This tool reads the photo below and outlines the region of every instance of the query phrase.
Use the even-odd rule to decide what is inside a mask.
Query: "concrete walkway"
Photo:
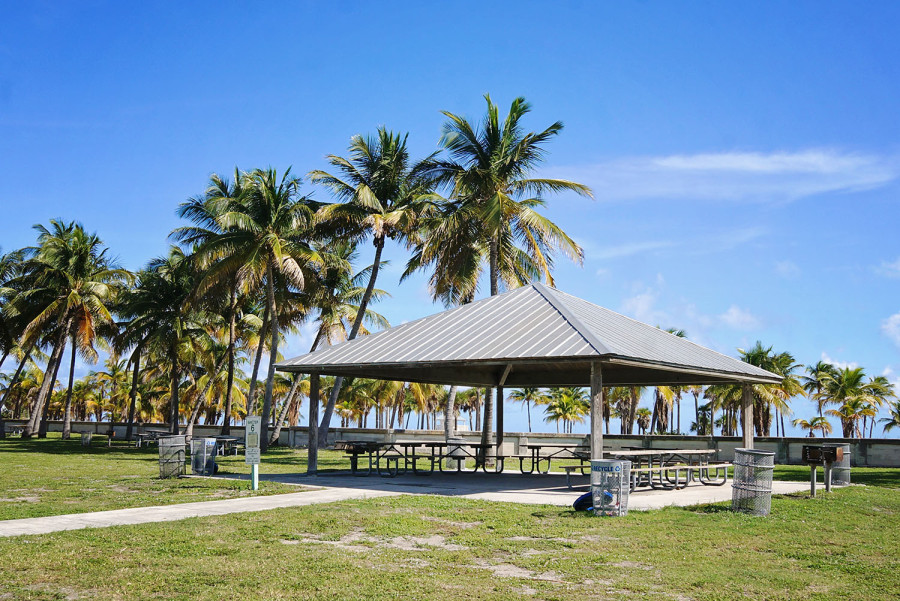
[[[563,474],[524,475],[520,474],[448,473],[437,473],[426,475],[406,475],[395,478],[384,478],[377,476],[359,477],[341,473],[312,476],[289,474],[262,476],[263,479],[291,484],[301,484],[312,489],[297,493],[189,503],[0,521],[0,537],[41,534],[69,530],[173,521],[189,518],[259,511],[349,500],[413,494],[426,494],[513,503],[571,506],[575,499],[587,490],[587,485],[568,490]],[[684,489],[671,491],[640,489],[630,495],[629,510],[648,510],[671,506],[687,506],[731,500],[732,490],[730,480],[725,486],[708,486],[693,484]],[[773,494],[787,494],[809,490],[809,483],[774,481]]]
[[[0,521],[0,537],[41,534],[69,530],[174,521],[195,517],[213,516],[244,512],[254,512],[286,507],[292,507],[347,500],[372,498],[398,495],[398,492],[341,488],[324,488],[288,494],[167,505],[33,518]]]

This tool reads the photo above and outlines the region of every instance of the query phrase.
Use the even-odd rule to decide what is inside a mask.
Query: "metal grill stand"
[[[735,448],[732,510],[746,513],[757,516],[765,516],[769,514],[771,509],[772,477],[774,469],[774,459],[775,453],[750,449]]]
[[[627,460],[591,460],[591,489],[593,500],[594,515],[607,516],[627,516],[630,487],[630,478],[631,462]]]

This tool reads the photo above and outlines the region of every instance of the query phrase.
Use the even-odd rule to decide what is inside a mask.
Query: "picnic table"
[[[543,443],[525,444],[528,453],[515,456],[519,459],[521,473],[526,474],[530,474],[536,471],[539,473],[549,473],[552,459],[578,459],[584,464],[583,456],[589,456],[590,452],[587,448],[580,444],[564,443],[547,444]],[[542,461],[546,461],[547,465],[545,470],[540,469]],[[525,460],[530,461],[530,466],[528,470],[525,469]],[[548,448],[550,452],[541,452]]]
[[[219,453],[224,456],[228,455],[230,450],[233,455],[237,456],[239,448],[244,444],[244,439],[232,436],[215,436],[217,443],[217,449]]]
[[[697,481],[705,485],[716,486],[724,485],[727,480],[727,469],[732,464],[723,462],[710,461],[710,458],[716,455],[718,451],[713,449],[610,449],[603,452],[606,456],[618,459],[627,459],[632,462],[631,475],[631,490],[644,485],[656,489],[664,489],[668,490],[684,488],[693,481]],[[589,453],[577,452],[577,456],[581,461],[581,466],[564,466],[567,477],[567,484],[571,487],[569,479],[572,472],[578,470],[584,475],[590,459]]]
[[[134,433],[135,441],[135,446],[139,448],[145,444],[149,444],[154,442],[158,444],[159,438],[171,434],[167,431],[154,429],[152,430],[146,430],[143,432]]]

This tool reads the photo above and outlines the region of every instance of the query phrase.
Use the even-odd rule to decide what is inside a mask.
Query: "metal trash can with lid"
[[[851,470],[851,445],[846,443],[825,443],[821,446],[828,447],[835,447],[842,448],[843,452],[843,456],[841,460],[833,463],[831,470],[831,486],[849,486],[851,482],[850,474]]]
[[[758,516],[767,516],[770,512],[775,453],[752,449],[736,448],[733,464],[734,468],[732,510]]]
[[[214,438],[193,438],[191,441],[191,461],[192,473],[196,475],[210,476],[215,474],[217,467],[215,462],[215,458],[217,451],[217,440]]]
[[[631,462],[627,460],[591,460],[591,489],[594,514],[601,516],[625,516],[628,512],[628,504],[630,488],[630,478]]]
[[[186,437],[183,435],[171,435],[158,438],[160,478],[167,478],[179,476],[185,474],[185,453]]]

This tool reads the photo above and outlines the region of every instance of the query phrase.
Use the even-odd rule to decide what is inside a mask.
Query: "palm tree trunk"
[[[6,407],[8,398],[13,388],[17,382],[24,367],[30,357],[30,354],[33,347],[33,343],[24,355],[7,387],[2,400],[0,400],[0,439],[5,438],[5,424],[2,415],[2,408]]]
[[[526,401],[527,412],[528,424],[528,432],[531,433],[532,431],[532,427],[530,409],[530,401]]]
[[[185,430],[186,436],[190,439],[193,433],[193,428],[198,418],[203,403],[203,399],[208,393],[214,384],[218,375],[228,358],[229,354],[226,350],[215,366],[213,372],[209,374],[208,380],[202,391],[197,397]]]
[[[367,306],[371,299],[379,270],[385,240],[383,236],[376,236],[374,240],[375,248],[375,254],[368,284],[358,309],[348,340],[353,340],[357,336],[367,310]],[[324,447],[327,442],[328,430],[333,413],[343,382],[343,377],[339,376],[336,378],[319,426],[319,444]]]
[[[449,441],[451,437],[455,436],[456,425],[455,414],[455,400],[457,392],[457,386],[453,385],[449,390],[446,404],[444,410],[444,419],[445,441]]]
[[[258,344],[247,398],[247,415],[255,413],[255,392],[257,384],[258,374],[264,345],[264,341],[270,325],[270,311],[268,301],[264,310],[263,321],[260,328]]]
[[[76,357],[76,343],[74,335],[71,342],[72,355],[70,361],[70,368],[68,380],[68,386],[64,412],[64,419],[62,435],[62,440],[67,440],[71,438],[71,405],[74,382],[74,373]]]
[[[49,418],[50,398],[52,395],[52,385],[57,382],[58,375],[62,362],[62,356],[60,356],[54,367],[51,379],[51,391],[44,405],[43,412],[41,415],[38,431],[38,438],[46,438],[49,427]]]
[[[23,438],[30,438],[39,432],[40,423],[43,410],[53,386],[55,372],[61,359],[62,353],[65,346],[67,334],[71,325],[71,319],[61,328],[54,346],[44,374],[44,378],[40,387],[31,412],[28,423],[22,435]]]
[[[127,421],[126,434],[125,438],[131,441],[133,434],[134,418],[136,407],[136,400],[138,388],[140,368],[140,362],[141,346],[139,342],[132,355],[133,367],[132,384],[130,394],[130,400]]]
[[[0,369],[2,369],[3,364],[10,353],[11,352],[9,348],[8,348],[6,349],[5,349],[2,355],[2,357],[0,357]]]
[[[227,378],[223,425],[221,431],[222,436],[230,434],[232,406],[233,402],[233,392],[235,361],[235,350],[237,299],[236,283],[233,281],[230,293],[229,324],[228,369],[228,374]]]
[[[488,452],[493,442],[492,430],[493,426],[493,388],[489,387],[485,389],[483,419],[483,423],[481,435],[481,444],[486,446],[481,447],[480,452],[482,455],[481,459],[485,465],[489,465],[489,456]]]
[[[270,329],[271,333],[270,352],[270,358],[267,373],[267,378],[262,415],[262,423],[260,436],[261,452],[265,452],[269,446],[268,433],[269,421],[271,416],[273,389],[279,339],[277,312],[276,311],[273,273],[272,264],[275,260],[275,256],[270,256],[267,268],[267,280],[268,303],[270,310]]]
[[[179,414],[179,388],[180,378],[176,343],[173,341],[170,348],[171,370],[169,420],[170,420],[170,433],[176,436],[179,432],[179,426],[178,422]]]
[[[279,439],[283,424],[290,408],[294,403],[298,395],[299,386],[302,380],[301,374],[296,374],[290,390],[285,398],[282,408],[278,415],[269,441],[269,445],[274,445]]]

